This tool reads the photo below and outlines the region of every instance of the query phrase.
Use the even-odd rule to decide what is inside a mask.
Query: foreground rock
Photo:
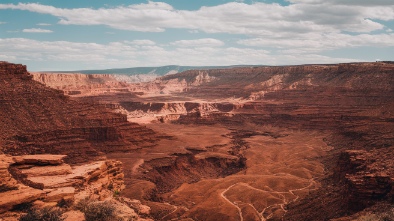
[[[55,206],[62,202],[77,202],[86,198],[95,198],[101,200],[107,200],[116,207],[120,217],[133,217],[138,218],[137,214],[131,206],[130,200],[124,199],[121,201],[114,199],[114,192],[120,192],[124,187],[122,165],[120,162],[112,160],[101,161],[75,166],[71,166],[63,162],[64,155],[46,155],[25,155],[12,157],[4,155],[0,155],[1,169],[2,176],[0,178],[2,189],[0,193],[0,214],[17,208],[21,205],[30,203],[40,208],[48,206]],[[67,214],[75,220],[82,220],[79,212],[70,212]],[[3,213],[0,217],[5,216]]]

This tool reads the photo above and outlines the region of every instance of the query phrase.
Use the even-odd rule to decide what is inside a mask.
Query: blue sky
[[[280,1],[264,0],[246,0],[242,1],[216,0],[190,0],[144,1],[62,0],[20,1],[2,0],[0,4],[0,60],[25,64],[30,71],[51,70],[57,71],[169,65],[191,65],[195,66],[252,64],[275,65],[352,62],[358,61],[394,60],[394,0],[285,0]]]

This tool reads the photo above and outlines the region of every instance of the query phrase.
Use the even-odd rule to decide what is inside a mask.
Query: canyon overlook
[[[166,75],[147,82],[131,83],[118,76],[107,74],[53,73],[28,73],[25,66],[0,61],[0,144],[1,150],[0,219],[15,220],[25,212],[20,205],[30,203],[32,207],[57,206],[61,200],[72,199],[75,205],[87,196],[116,205],[118,216],[125,220],[190,220],[356,220],[393,211],[394,189],[394,145],[394,62],[385,62],[314,65],[246,67],[208,70],[188,70],[181,73]],[[77,220],[83,220],[83,214],[72,206],[62,211]]]

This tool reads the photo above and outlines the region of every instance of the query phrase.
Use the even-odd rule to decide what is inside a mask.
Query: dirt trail
[[[221,193],[220,196],[226,201],[230,204],[234,206],[236,209],[237,207],[238,213],[239,211],[240,220],[243,221],[242,211],[240,207],[238,207],[236,202],[232,202],[228,199],[226,198],[224,194],[228,191],[234,186],[238,184],[237,182],[236,184],[234,184],[230,186]]]
[[[258,135],[245,139],[250,147],[242,152],[247,159],[246,163],[247,167],[246,171],[225,177],[226,178],[215,180],[205,180],[192,184],[185,185],[173,192],[170,197],[170,201],[178,205],[188,206],[181,203],[186,201],[193,202],[193,206],[189,206],[188,214],[197,214],[208,205],[212,208],[224,201],[231,206],[217,207],[217,213],[211,213],[216,219],[224,214],[232,214],[230,219],[227,216],[222,219],[236,220],[255,220],[264,221],[273,218],[281,218],[287,211],[285,205],[295,201],[308,194],[308,192],[319,187],[315,179],[324,173],[324,169],[322,165],[313,159],[323,155],[328,148],[326,144],[322,141],[322,135],[314,134],[309,134],[306,132],[280,132],[287,135],[275,137]],[[212,196],[212,192],[219,188],[222,190],[216,199]]]
[[[131,171],[133,175],[137,173],[137,169],[144,163],[144,159],[139,159],[132,168],[132,170]]]
[[[266,207],[260,212],[256,209],[253,203],[246,203],[246,204],[252,207],[257,213],[261,221],[265,221],[273,217],[274,215],[273,213],[267,214],[269,215],[264,216],[265,211],[270,208],[277,206],[278,206],[286,213],[285,205],[290,202],[294,202],[298,200],[299,199],[299,195],[295,194],[295,191],[301,191],[309,188],[316,183],[312,178],[310,181],[309,179],[309,185],[301,188],[293,189],[289,190],[286,192],[271,191],[268,193],[275,193],[282,197],[283,203],[273,204]],[[220,195],[222,198],[237,209],[239,213],[241,221],[243,220],[242,211],[242,209],[238,206],[237,201],[231,202],[225,195],[225,193],[229,191],[232,188],[237,185],[254,190],[262,192],[267,193],[268,191],[256,188],[251,186],[247,183],[242,182],[238,182],[238,183],[233,184],[223,191]],[[286,199],[286,197],[282,194],[286,194],[284,193],[289,193],[295,197],[293,200]],[[244,203],[246,202],[239,201],[238,202],[240,202]],[[312,190],[314,189],[310,189],[308,190]]]

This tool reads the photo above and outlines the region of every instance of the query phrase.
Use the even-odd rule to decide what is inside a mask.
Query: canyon
[[[191,70],[163,76],[147,82],[130,83],[121,77],[108,74],[56,73],[28,73],[25,66],[1,62],[0,67],[0,141],[3,179],[0,188],[0,200],[11,193],[22,196],[11,202],[0,201],[0,218],[11,219],[24,211],[18,211],[20,204],[40,201],[40,205],[70,197],[77,201],[88,195],[126,207],[135,219],[176,220],[356,220],[393,210],[394,190],[394,144],[394,62],[354,63],[323,65],[242,67],[206,70]],[[53,165],[45,160],[49,158],[59,159]],[[27,188],[34,196],[22,194]],[[115,189],[120,196],[112,196]],[[42,176],[56,178],[43,180]]]

